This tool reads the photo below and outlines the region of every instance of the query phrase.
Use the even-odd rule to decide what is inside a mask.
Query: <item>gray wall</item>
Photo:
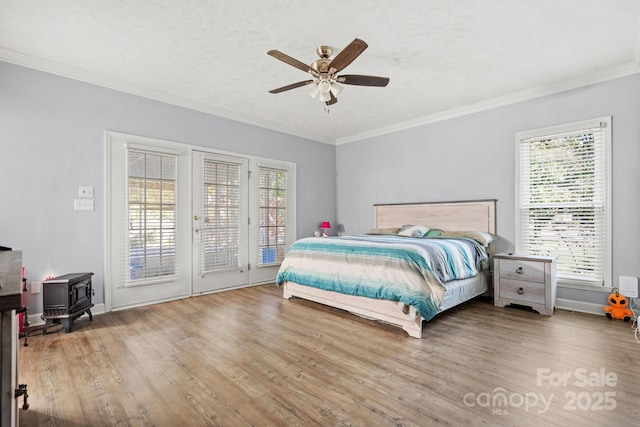
[[[636,75],[419,127],[337,147],[337,219],[349,233],[364,232],[373,225],[372,204],[379,203],[415,202],[497,198],[497,226],[500,239],[496,250],[513,251],[515,242],[515,132],[611,115],[613,132],[612,150],[613,210],[613,282],[616,286],[620,275],[640,276],[640,166],[640,75]],[[606,294],[559,288],[558,298],[606,304]]]
[[[275,132],[48,74],[0,62],[0,244],[22,249],[28,281],[41,281],[47,274],[83,271],[95,272],[96,302],[103,302],[104,190],[104,160],[103,131],[110,130],[295,162],[298,170],[297,197],[298,237],[308,236],[323,218],[344,225],[346,234],[364,232],[373,225],[372,204],[379,203],[498,198],[497,213],[499,241],[497,250],[513,250],[515,234],[514,134],[520,131],[608,115],[613,116],[613,282],[617,283],[619,275],[640,276],[638,257],[640,250],[640,167],[640,74],[628,77],[336,147]],[[93,212],[72,211],[78,185],[94,186],[96,206]],[[561,289],[558,297],[604,304],[604,294]],[[33,313],[41,311],[40,295],[28,295],[27,303]],[[320,181],[325,189],[336,183],[336,193],[316,190]]]
[[[89,271],[94,272],[95,302],[104,302],[104,294],[104,131],[108,130],[186,143],[228,151],[289,161],[297,164],[297,224],[299,237],[311,235],[322,219],[335,220],[335,194],[331,191],[317,192],[318,182],[327,188],[335,188],[335,147],[217,117],[6,63],[0,62],[0,245],[23,249],[23,262],[29,282],[44,280],[46,275]],[[73,201],[77,194],[79,185],[94,187],[95,212],[73,211]],[[30,313],[42,312],[41,295],[26,294]]]

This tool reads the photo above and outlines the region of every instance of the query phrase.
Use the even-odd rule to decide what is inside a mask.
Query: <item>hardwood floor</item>
[[[20,426],[99,426],[103,425],[142,426],[419,426],[442,425],[532,426],[549,425],[567,426],[636,425],[640,424],[640,345],[635,340],[629,323],[591,315],[559,311],[551,318],[524,310],[495,307],[485,301],[472,301],[440,315],[425,325],[422,339],[411,338],[398,328],[302,300],[284,300],[276,285],[259,286],[95,316],[91,323],[86,315],[76,320],[71,333],[58,332],[29,337],[29,347],[20,346],[20,382],[28,384],[30,409],[20,412]]]

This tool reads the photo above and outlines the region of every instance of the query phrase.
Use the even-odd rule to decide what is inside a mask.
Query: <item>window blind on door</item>
[[[560,133],[521,139],[519,143],[519,190],[518,194],[519,220],[518,250],[534,255],[553,256],[557,258],[557,274],[560,281],[602,286],[608,275],[608,197],[607,122],[597,122],[588,127]]]
[[[257,254],[258,265],[269,265],[280,264],[284,259],[286,245],[287,227],[287,187],[288,171],[271,167],[259,166],[259,222]]]
[[[204,216],[201,229],[200,259],[201,273],[210,272],[233,268],[239,268],[241,263],[240,248],[240,165],[226,162],[205,159],[203,163],[204,190],[202,211]]]
[[[177,233],[177,155],[129,149],[127,153],[127,203],[128,217],[127,244],[128,272],[125,284],[137,284],[154,279],[178,275],[178,267],[176,257],[178,250],[176,237]]]

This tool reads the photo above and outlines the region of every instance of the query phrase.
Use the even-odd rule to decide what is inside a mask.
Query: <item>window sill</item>
[[[281,265],[281,262],[277,262],[279,263],[267,264],[258,264],[257,267],[260,268],[278,267],[278,269]]]
[[[581,284],[573,283],[568,283],[566,282],[562,283],[558,281],[557,286],[558,288],[571,289],[581,290],[585,291],[607,293],[607,294],[611,293],[614,288],[611,286],[598,286]]]
[[[177,275],[172,275],[170,276],[164,276],[160,278],[155,278],[139,279],[132,281],[125,282],[124,287],[127,288],[131,288],[143,286],[161,284],[170,282],[176,280]]]

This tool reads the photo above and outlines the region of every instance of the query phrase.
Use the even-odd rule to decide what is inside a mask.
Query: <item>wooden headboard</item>
[[[496,223],[495,212],[496,200],[477,200],[473,201],[443,202],[396,204],[374,204],[374,227],[379,228],[399,227],[405,224],[422,225],[435,229],[440,229],[450,231],[483,231],[496,235]]]

